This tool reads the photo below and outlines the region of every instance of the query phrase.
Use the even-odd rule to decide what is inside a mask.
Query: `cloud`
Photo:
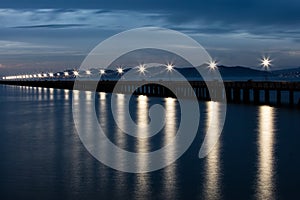
[[[19,28],[23,29],[24,27],[24,29],[37,28],[49,28],[53,29],[60,28],[70,28],[83,27],[87,25],[84,24],[46,24],[42,25],[38,25],[24,26],[16,26],[11,28]]]
[[[67,47],[55,45],[43,44],[39,44],[24,42],[14,41],[10,41],[0,40],[0,55],[3,56],[9,57],[13,56],[17,57],[29,55],[41,56],[54,55],[71,55],[80,54],[80,53]]]
[[[54,29],[95,28],[120,31],[132,28],[146,26],[159,26],[174,29],[189,34],[229,34],[248,33],[253,38],[274,38],[278,39],[283,38],[290,38],[297,42],[299,41],[300,27],[297,26],[300,22],[300,13],[295,13],[293,5],[286,4],[281,4],[276,1],[271,5],[267,5],[266,0],[260,1],[260,4],[256,0],[249,2],[241,3],[230,0],[231,6],[226,5],[222,2],[213,6],[211,3],[196,3],[192,0],[191,5],[182,5],[182,10],[176,5],[170,4],[169,8],[165,8],[163,3],[161,10],[153,10],[142,7],[139,12],[134,4],[129,10],[122,10],[123,7],[114,6],[121,10],[99,9],[71,9],[67,8],[45,9],[0,9],[0,21],[2,27],[24,29]],[[103,4],[110,8],[114,7],[108,4]],[[297,2],[294,6],[298,6]]]
[[[121,0],[104,1],[98,0],[90,0],[88,4],[83,0],[75,0],[70,3],[61,1],[33,0],[13,2],[6,0],[1,0],[0,11],[0,39],[10,41],[5,44],[12,47],[0,46],[0,54],[40,54],[44,52],[62,52],[72,54],[72,49],[81,53],[90,51],[98,43],[104,39],[121,31],[133,28],[147,26],[158,26],[172,29],[186,33],[191,36],[209,49],[214,49],[220,59],[228,56],[228,62],[235,63],[238,59],[250,63],[252,59],[263,51],[279,52],[284,48],[294,52],[299,52],[300,32],[300,2],[296,0],[217,0],[204,1],[198,0],[181,1],[167,0],[155,0],[149,1],[129,0],[125,3]],[[251,58],[247,58],[249,52],[254,52]],[[62,50],[59,46],[70,47]],[[12,43],[17,41],[25,43]],[[229,52],[235,52],[234,56]],[[52,45],[53,48],[46,48]]]
[[[113,30],[114,29],[126,29],[136,27],[144,26],[147,24],[152,24],[154,23],[162,25],[163,18],[159,18],[160,13],[155,13],[149,12],[145,13],[133,11],[123,11],[119,10],[115,11],[111,11],[99,9],[30,9],[22,10],[14,9],[0,9],[0,22],[3,28],[22,28],[26,29],[33,28],[44,28],[48,29],[59,28],[76,28],[80,27],[89,28],[97,28],[99,27]],[[156,20],[152,19],[156,16]]]
[[[8,0],[2,0],[0,6],[3,8],[26,9],[33,9],[50,8],[63,11],[64,12],[68,11],[71,12],[75,9],[99,9],[100,13],[120,10],[121,11],[150,12],[160,12],[165,13],[168,17],[169,21],[177,24],[192,21],[220,22],[224,24],[242,24],[252,26],[260,24],[263,25],[276,25],[299,24],[300,16],[299,10],[300,6],[300,2],[297,0],[235,0],[212,0],[208,1],[194,0],[184,1],[164,0],[165,1],[157,0],[146,1],[134,0],[129,0],[124,3],[124,0],[113,0],[109,1],[103,0],[89,0],[88,4],[85,0],[74,0],[71,4],[67,2],[61,1],[36,0],[20,1],[16,2]]]

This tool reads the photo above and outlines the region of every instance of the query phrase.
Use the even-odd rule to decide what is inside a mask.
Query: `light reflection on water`
[[[281,129],[285,137],[294,137],[292,141],[298,141],[297,130],[293,130],[287,125],[281,126],[285,123],[294,125],[299,118],[299,114],[295,111],[283,110],[265,106],[254,107],[230,105],[229,113],[234,111],[238,114],[233,117],[229,114],[225,132],[206,159],[196,159],[199,149],[198,140],[195,148],[191,147],[187,152],[184,159],[176,162],[161,170],[151,173],[132,174],[115,171],[103,165],[90,156],[82,145],[74,127],[72,115],[71,99],[75,100],[83,97],[85,103],[78,110],[86,113],[87,123],[92,110],[96,109],[98,120],[103,130],[109,134],[111,141],[122,148],[142,152],[153,150],[153,146],[166,145],[175,136],[177,131],[179,110],[177,101],[171,98],[160,99],[142,96],[135,97],[132,106],[132,113],[138,125],[146,126],[149,122],[149,107],[159,101],[165,109],[166,123],[164,129],[158,134],[159,144],[150,138],[141,138],[133,139],[116,127],[113,122],[110,103],[111,95],[104,93],[97,93],[99,98],[94,98],[94,93],[75,91],[25,87],[8,87],[0,90],[8,96],[0,95],[2,115],[0,141],[1,161],[0,168],[1,176],[0,182],[4,187],[3,191],[16,191],[27,197],[34,197],[39,190],[40,199],[55,199],[62,194],[66,199],[71,197],[99,199],[176,199],[177,197],[195,199],[201,194],[201,199],[231,199],[231,191],[224,190],[229,187],[239,197],[262,199],[275,199],[278,194],[279,172],[277,163],[283,161],[275,159],[278,151],[286,153],[284,148],[279,149],[275,137]],[[202,111],[202,128],[198,134],[205,132],[208,124],[213,122],[207,138],[213,140],[219,127],[219,115],[221,111],[218,103],[212,102],[205,102]],[[126,95],[117,95],[116,107],[119,120],[125,127],[128,120],[124,118],[125,101]],[[288,167],[294,170],[293,176],[297,181],[300,175],[296,173],[300,164],[295,160],[285,159],[294,164]],[[148,157],[136,157],[136,165],[144,170]],[[293,118],[283,121],[279,130],[279,113],[288,115],[293,111]],[[166,152],[162,159],[170,159],[175,155],[176,145],[173,150]],[[289,142],[285,148],[297,153],[296,143]],[[281,180],[290,173],[285,168],[281,168]],[[79,126],[92,132],[88,123]],[[147,135],[147,129],[143,128],[143,132],[138,130],[138,134]],[[122,158],[116,154],[115,161],[121,163]],[[248,170],[234,171],[230,169],[234,167]],[[243,122],[247,116],[253,123]],[[284,184],[290,184],[293,188],[295,182],[288,181]],[[237,160],[231,155],[237,155],[242,160]],[[243,145],[248,145],[251,149],[243,149]],[[96,100],[96,108],[90,105]],[[284,195],[289,194],[290,191],[286,189]],[[12,122],[18,121],[18,127]],[[252,124],[247,128],[242,126]],[[223,138],[230,138],[229,142]],[[281,167],[288,165],[281,163]],[[92,141],[95,135],[91,134]],[[235,137],[240,138],[236,142]],[[106,149],[104,145],[102,151]]]
[[[141,95],[137,97],[137,109],[136,116],[138,128],[137,131],[137,140],[135,148],[135,151],[140,153],[144,153],[149,152],[150,148],[149,147],[149,138],[144,136],[147,135],[147,129],[149,121],[148,116],[149,108],[148,101],[149,101],[148,97]],[[147,198],[149,194],[148,195],[150,185],[150,181],[151,181],[148,174],[144,173],[145,174],[136,174],[135,177],[135,184],[134,193],[135,199],[145,199]],[[148,158],[147,156],[137,156],[137,162],[138,168],[144,169],[148,169],[147,168]]]
[[[50,101],[54,99],[54,89],[52,88],[47,89],[49,90],[49,99]]]
[[[221,197],[221,192],[220,175],[221,171],[220,162],[220,147],[221,145],[219,141],[214,147],[213,149],[205,159],[205,172],[204,195],[205,199],[213,200],[222,198]],[[208,102],[207,105],[207,112],[206,127],[210,127],[210,130],[206,130],[207,132],[207,136],[209,144],[210,143],[214,143],[218,137],[218,134],[221,127],[219,122],[221,109],[220,111],[220,104],[217,102]]]
[[[99,100],[98,112],[99,118],[98,118],[104,132],[107,132],[109,129],[107,121],[108,117],[107,108],[108,102],[106,93],[101,92],[99,95],[100,99]],[[109,177],[108,174],[108,170],[105,166],[101,165],[99,171],[97,171],[97,174],[99,174],[101,182],[101,188],[106,188],[109,187],[108,184],[109,180],[108,182]],[[102,189],[104,190],[106,189]]]
[[[69,100],[69,98],[70,94],[69,96],[70,91],[66,89],[64,91],[64,98],[65,100]]]
[[[166,121],[165,119],[166,124],[165,125],[164,136],[163,141],[164,139],[164,146],[168,145],[170,141],[174,139],[176,135],[177,131],[177,122],[176,105],[177,101],[175,99],[171,98],[166,98],[164,99],[165,109],[165,115]],[[163,171],[164,173],[163,178],[164,184],[163,182],[164,188],[165,193],[169,200],[170,199],[176,199],[177,195],[176,193],[177,181],[177,174],[176,172],[177,164],[176,162],[166,167]],[[176,144],[172,146],[171,151],[166,151],[165,158],[166,162],[170,159],[174,158],[176,155],[176,149],[177,151]]]
[[[267,106],[259,106],[258,125],[258,160],[257,183],[257,199],[275,199],[274,188],[275,190],[275,158],[274,160],[275,154],[274,149],[276,129],[274,127],[276,116],[275,108]]]
[[[116,116],[123,127],[126,127],[126,120],[124,116],[125,114],[125,100],[126,96],[123,94],[113,94],[116,95],[116,102],[111,102],[116,105],[116,111],[117,115]],[[126,174],[122,173],[116,173],[114,179],[116,180],[115,189],[116,194],[117,198],[120,198],[126,195],[123,193],[126,193],[127,189],[127,183]],[[127,144],[126,135],[126,133],[123,133],[116,125],[113,133],[114,137],[114,143],[119,147],[123,149],[125,149]],[[122,165],[126,164],[125,158],[123,157],[119,154],[115,155],[109,155],[115,157],[115,162],[119,164],[117,165]]]

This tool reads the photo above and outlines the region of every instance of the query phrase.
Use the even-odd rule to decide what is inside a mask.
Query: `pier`
[[[281,105],[288,105],[292,107],[300,107],[300,99],[295,99],[295,93],[300,93],[300,82],[290,82],[268,81],[224,81],[225,91],[220,90],[222,82],[212,81],[208,82],[200,81],[189,81],[191,87],[187,88],[183,82],[177,81],[163,81],[165,85],[169,87],[170,89],[161,85],[159,80],[156,84],[145,84],[141,81],[100,81],[96,84],[95,81],[76,81],[76,85],[77,89],[90,91],[91,90],[99,92],[105,92],[109,93],[114,92],[126,94],[145,95],[149,96],[164,97],[191,98],[194,94],[199,100],[210,101],[211,99],[223,101],[226,97],[227,103],[257,104],[283,106]],[[74,86],[74,81],[17,81],[1,80],[0,84],[39,87],[63,89],[68,89],[72,90]],[[283,92],[288,92],[288,103],[283,103]],[[214,89],[209,93],[208,86]],[[270,93],[273,94],[272,102]],[[115,87],[118,82],[118,86],[116,89]]]

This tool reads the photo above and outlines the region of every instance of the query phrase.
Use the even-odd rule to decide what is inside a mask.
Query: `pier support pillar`
[[[260,102],[259,98],[260,100],[259,95],[259,90],[255,89],[253,91],[254,98],[254,102],[255,104],[259,104]]]
[[[277,90],[277,105],[281,105],[281,90]]]
[[[240,89],[239,88],[235,88],[234,91],[234,102],[236,103],[240,103],[241,97]]]
[[[205,88],[205,99],[209,101],[211,100],[210,95],[208,88]]]
[[[244,89],[243,92],[243,102],[245,103],[249,103],[250,101],[250,94],[249,89]]]
[[[265,91],[265,104],[270,104],[270,92],[267,88]]]
[[[205,88],[201,87],[200,90],[200,99],[202,100],[206,99],[204,97],[204,92]]]
[[[232,102],[232,93],[231,95],[232,91],[231,93],[232,89],[230,88],[226,88],[226,96],[227,102]]]
[[[293,106],[294,104],[294,92],[295,91],[291,90],[289,92],[289,102],[290,106]]]

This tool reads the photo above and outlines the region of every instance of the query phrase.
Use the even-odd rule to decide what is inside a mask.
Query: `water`
[[[165,168],[155,172],[138,174],[124,173],[109,168],[99,162],[90,155],[81,143],[76,131],[72,115],[72,92],[67,90],[46,89],[42,88],[7,86],[0,86],[0,195],[1,199],[295,199],[298,195],[298,183],[300,178],[299,143],[299,126],[300,114],[299,110],[262,106],[228,105],[227,116],[224,129],[219,141],[209,156],[203,159],[198,158],[199,149],[203,140],[207,125],[211,119],[218,128],[218,104],[211,102],[200,103],[201,115],[200,127],[194,142],[188,150],[179,160]],[[109,102],[112,95],[100,93],[96,96],[96,112],[100,123],[108,133],[110,140],[119,146],[130,151],[144,152],[156,150],[165,145],[176,133],[180,120],[180,114],[178,102],[172,99],[137,97],[132,98],[130,107],[132,118],[138,123],[145,123],[148,119],[147,109],[157,103],[163,105],[167,111],[167,118],[166,125],[161,132],[149,140],[141,139],[136,140],[123,134],[117,127],[113,120]],[[127,97],[119,94],[117,106],[121,122],[126,124],[127,119],[123,117],[124,105],[121,100]],[[173,157],[174,152],[167,152],[165,158]],[[137,160],[137,164],[143,166],[146,160]],[[86,91],[85,96],[91,95]]]

